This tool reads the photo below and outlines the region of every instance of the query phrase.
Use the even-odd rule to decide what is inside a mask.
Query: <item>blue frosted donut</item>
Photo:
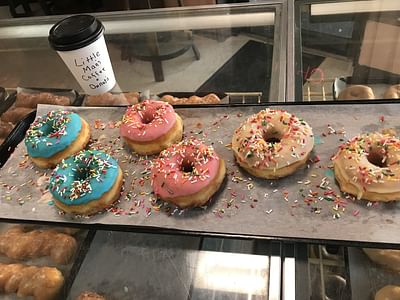
[[[79,115],[75,113],[66,111],[52,111],[37,118],[31,125],[26,135],[25,143],[29,156],[34,157],[39,157],[48,158],[66,149],[72,142],[76,140],[82,127],[82,121]]]
[[[93,150],[84,150],[75,155],[63,160],[54,170],[50,178],[49,189],[54,198],[65,205],[83,205],[95,200],[99,199],[102,195],[110,190],[116,182],[119,171],[117,161],[107,154],[101,151]]]

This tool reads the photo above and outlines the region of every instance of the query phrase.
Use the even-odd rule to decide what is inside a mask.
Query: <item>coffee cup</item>
[[[108,92],[115,86],[116,82],[104,37],[104,27],[101,22],[91,15],[76,15],[64,19],[56,23],[50,30],[48,39],[51,47],[57,52],[87,95],[95,95]]]

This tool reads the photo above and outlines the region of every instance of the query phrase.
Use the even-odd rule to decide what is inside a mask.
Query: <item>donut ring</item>
[[[49,186],[49,190],[53,197],[56,206],[67,213],[87,215],[101,211],[114,203],[119,198],[123,180],[122,172],[115,159],[114,159],[104,152],[95,150],[85,150],[62,161],[54,170],[51,176]]]
[[[363,85],[353,85],[348,87],[339,93],[338,98],[338,100],[354,100],[371,99],[375,99],[375,97],[373,91],[370,87]]]
[[[384,94],[384,98],[387,99],[400,99],[400,84],[396,84],[398,85],[393,85],[386,90]]]
[[[390,285],[386,285],[378,291],[375,295],[374,299],[377,300],[391,300],[400,299],[400,286]]]
[[[56,166],[63,159],[80,151],[85,148],[90,138],[90,129],[88,123],[76,113],[65,111],[52,111],[37,118],[31,125],[26,134],[25,143],[28,154],[31,158],[34,164],[41,168],[51,168]]]
[[[143,155],[156,154],[174,143],[178,142],[182,139],[183,129],[183,124],[181,119],[178,114],[175,113],[173,107],[169,104],[162,101],[146,100],[145,101],[128,108],[122,120],[122,124],[120,127],[120,134],[131,149],[138,153]]]
[[[339,184],[342,191],[353,195],[359,199],[363,199],[371,201],[389,201],[400,200],[400,140],[389,134],[375,133],[367,133],[355,137],[339,147],[339,150],[333,158],[335,176]]]
[[[275,179],[287,176],[293,173],[300,167],[305,164],[313,148],[314,140],[311,127],[304,121],[285,111],[269,109],[265,109],[250,117],[236,129],[232,138],[232,149],[235,157],[239,165],[252,175],[263,178],[270,179]]]
[[[219,188],[223,181],[226,171],[224,160],[220,158],[211,146],[209,147],[195,139],[189,139],[174,145],[161,152],[159,156],[153,163],[151,174],[153,191],[157,197],[164,201],[172,203],[181,208],[200,206],[204,205]]]

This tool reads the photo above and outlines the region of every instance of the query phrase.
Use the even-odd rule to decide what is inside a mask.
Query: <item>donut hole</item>
[[[44,124],[46,125],[42,126],[41,130],[44,136],[49,136],[59,131],[59,129],[55,126],[53,125],[55,124]]]
[[[144,124],[148,124],[152,122],[154,119],[154,114],[150,113],[144,113],[142,117],[142,121]]]
[[[279,138],[275,137],[271,137],[266,139],[264,137],[264,139],[267,143],[276,144],[274,143],[279,143],[281,140]]]
[[[184,160],[182,163],[181,167],[181,171],[187,173],[192,173],[194,168],[194,163],[189,160]]]
[[[263,138],[265,142],[269,144],[273,144],[280,143],[281,141],[281,135],[279,133],[275,132],[268,132],[268,131],[264,133]]]
[[[77,170],[74,175],[74,179],[78,181],[82,181],[86,180],[89,176],[89,169],[87,168],[83,168],[81,169],[77,169]]]
[[[386,160],[384,155],[383,154],[376,151],[371,151],[367,156],[367,160],[372,164],[378,167],[382,168],[387,167],[387,160]]]

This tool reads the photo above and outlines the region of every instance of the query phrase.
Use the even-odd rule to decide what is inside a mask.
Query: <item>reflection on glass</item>
[[[398,17],[400,10],[398,0],[375,0],[373,1],[343,1],[332,3],[325,3],[299,4],[301,35],[301,68],[296,73],[297,77],[296,86],[298,99],[306,101],[321,100],[357,100],[380,99],[400,99],[400,50],[399,43],[400,25]]]
[[[244,254],[202,251],[198,255],[197,267],[195,274],[193,286],[197,289],[203,289],[242,294],[260,296],[266,296],[268,293],[268,280],[269,256],[264,256]]]

